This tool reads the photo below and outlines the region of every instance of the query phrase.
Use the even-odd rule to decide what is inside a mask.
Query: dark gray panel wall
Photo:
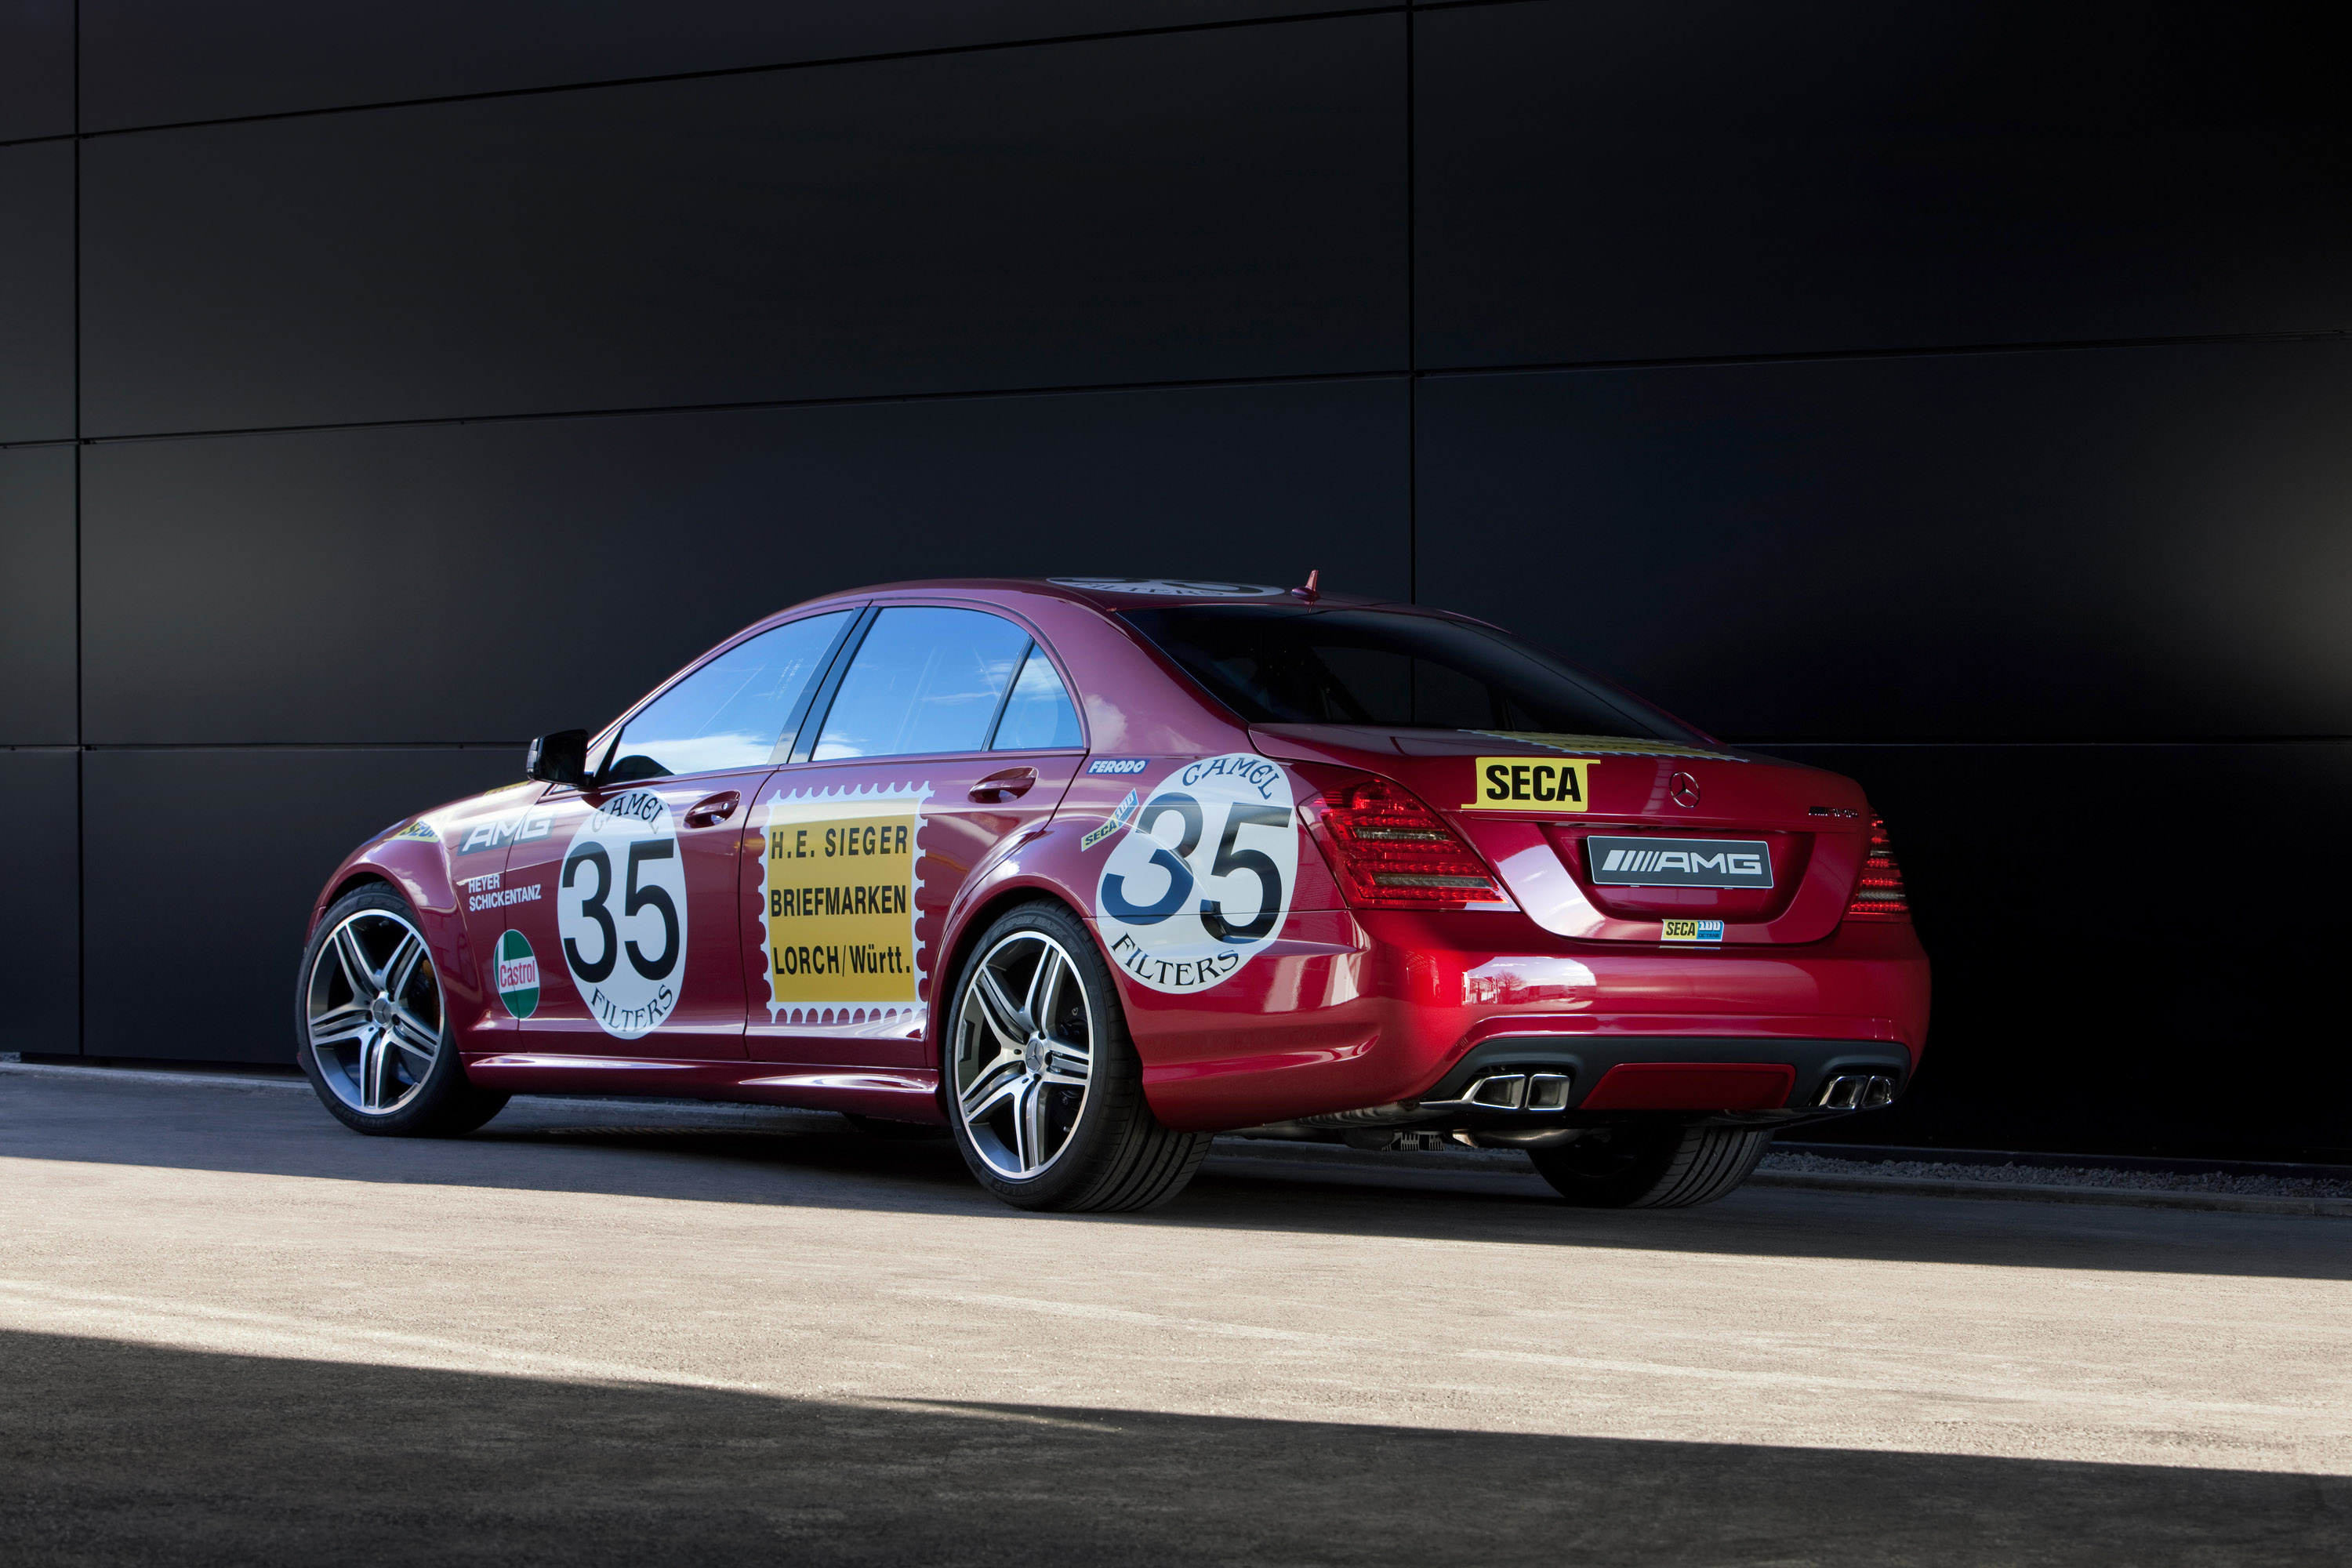
[[[1295,582],[1318,563],[1336,585],[1401,595],[1407,590],[1404,383],[1391,380],[520,422],[103,445],[89,449],[84,529],[93,570],[87,597],[90,740],[98,742],[490,741],[603,721],[718,638],[801,597],[860,583],[943,574],[1194,571]]]
[[[74,0],[6,0],[0,4],[0,142],[70,134],[74,130]]]
[[[1139,30],[1336,8],[1281,0],[864,0],[844,5],[773,4],[772,0],[673,0],[657,7],[615,0],[422,0],[322,6],[306,0],[84,0],[82,45],[85,129],[103,130],[890,53]]]
[[[74,436],[75,312],[74,270],[75,146],[70,141],[0,146],[0,442],[61,438]]]
[[[1553,0],[1432,12],[1417,18],[1418,353],[1423,366],[1702,356],[1962,343],[2050,342],[2352,328],[2352,103],[2332,66],[2352,41],[2343,6],[2006,3],[1884,6],[1846,0],[1762,6],[1729,0],[1600,5]]]
[[[473,415],[1402,368],[1405,345],[1402,20],[1392,16],[1125,38],[99,139],[85,153],[84,434],[129,434]]]
[[[2242,737],[2352,733],[2352,344],[2338,342],[1897,358],[1432,379],[1419,387],[1420,588],[1423,597],[1537,631],[1714,731],[1753,740]]]
[[[95,751],[85,753],[85,813],[94,829],[86,845],[86,932],[92,964],[87,981],[84,1048],[89,1055],[283,1061],[291,1058],[295,978],[311,904],[337,862],[368,834],[427,805],[513,780],[519,769],[514,750],[237,750]],[[158,903],[200,889],[213,916],[159,923]],[[192,837],[184,830],[194,822],[215,826]],[[159,843],[169,839],[177,847],[159,859]]]
[[[2328,907],[2351,736],[2352,132],[2338,84],[2352,11],[2277,4],[1507,3],[1308,18],[1297,0],[882,0],[857,5],[86,1],[79,144],[0,146],[0,443],[87,437],[77,539],[68,446],[0,453],[0,737],[79,740],[92,956],[145,926],[153,819],[261,823],[196,866],[221,916],[152,964],[89,966],[89,1049],[284,1060],[288,978],[315,884],[358,836],[419,805],[509,776],[521,734],[604,718],[717,636],[800,595],[862,581],[975,571],[1197,572],[1412,594],[1539,632],[1719,731],[1856,774],[1894,822],[1940,976],[1933,1056],[1918,1098],[1858,1136],[2341,1145],[2329,959],[2352,932]],[[0,137],[64,132],[55,0],[0,16]],[[2216,803],[2316,826],[2305,872],[2190,869],[2240,853]],[[72,752],[0,752],[0,795],[45,823],[70,816]],[[87,733],[71,726],[72,633],[52,590],[78,546]],[[11,913],[47,968],[64,973],[71,926]],[[199,985],[226,1007],[200,1037],[156,1028]],[[0,873],[52,889],[68,862],[21,843]]]
[[[58,445],[0,450],[0,745],[74,744],[79,739],[77,699],[77,582],[75,496],[76,447]]]
[[[10,825],[0,844],[0,953],[5,953],[6,1005],[0,1012],[0,1050],[71,1053],[78,1049],[79,942],[79,827],[77,818],[77,752],[68,749],[36,751],[0,748],[0,817]]]
[[[2342,1037],[2342,955],[2352,931],[2337,890],[2352,877],[2352,849],[2340,833],[2295,826],[2333,818],[2352,795],[2352,742],[2207,745],[1778,747],[1780,754],[1857,777],[1889,820],[1937,970],[1936,1019],[1917,1094],[1887,1113],[1845,1125],[1844,1134],[1898,1142],[1919,1140],[2066,1148],[2265,1147],[2281,1153],[2345,1148],[2352,1057],[2328,1044]]]

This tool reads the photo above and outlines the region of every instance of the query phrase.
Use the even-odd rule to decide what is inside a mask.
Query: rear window
[[[1122,616],[1244,721],[1588,734],[1692,742],[1703,740],[1665,715],[1529,644],[1497,630],[1432,616],[1385,611],[1286,605],[1216,605],[1130,610]]]

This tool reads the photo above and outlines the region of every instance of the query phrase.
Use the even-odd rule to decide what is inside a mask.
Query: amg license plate
[[[1584,839],[1590,879],[1604,885],[1733,889],[1771,889],[1773,883],[1768,843],[1759,841],[1589,836]]]

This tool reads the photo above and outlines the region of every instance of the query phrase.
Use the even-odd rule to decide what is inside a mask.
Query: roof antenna
[[[1307,603],[1314,603],[1319,596],[1319,569],[1311,569],[1305,584],[1289,591]]]

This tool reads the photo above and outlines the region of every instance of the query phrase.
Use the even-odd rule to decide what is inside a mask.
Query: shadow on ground
[[[191,1088],[89,1076],[65,1078],[0,1075],[0,1156],[283,1175],[811,1207],[948,1213],[1035,1223],[981,1192],[950,1145],[874,1139],[827,1115],[778,1111],[768,1123],[652,1127],[625,1101],[583,1108],[520,1100],[479,1133],[448,1142],[373,1139],[347,1131],[301,1090]],[[1580,1211],[1559,1205],[1536,1179],[1414,1171],[1402,1154],[1394,1172],[1325,1173],[1258,1164],[1220,1152],[1176,1203],[1147,1215],[1069,1217],[1057,1223],[1189,1226],[1555,1247],[2337,1279],[2352,1279],[2352,1255],[2341,1220],[1936,1199],[1752,1188],[1708,1208],[1637,1213]]]
[[[1503,1435],[1087,1410],[832,1404],[667,1386],[611,1385],[181,1351],[79,1338],[0,1331],[0,1438],[11,1498],[0,1513],[0,1558],[23,1563],[1293,1563],[1465,1560],[1499,1563],[1982,1564],[2341,1563],[2352,1548],[2352,1481],[2340,1478],[1830,1450]]]

